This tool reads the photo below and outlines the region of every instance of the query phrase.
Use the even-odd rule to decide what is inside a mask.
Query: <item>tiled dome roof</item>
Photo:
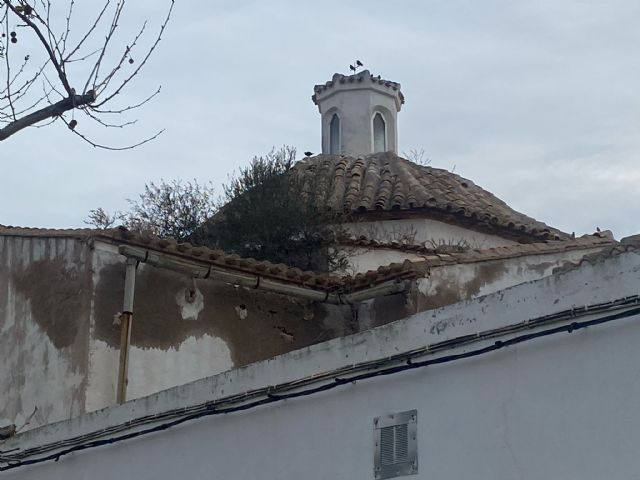
[[[391,152],[384,152],[361,157],[354,157],[339,155],[320,155],[304,159],[294,166],[294,170],[306,184],[317,184],[320,175],[327,177],[331,191],[328,197],[329,208],[333,210],[359,214],[365,217],[380,217],[391,218],[403,215],[436,219],[467,226],[485,231],[492,231],[499,235],[515,237],[522,241],[531,241],[535,239],[566,239],[569,235],[516,211],[494,195],[462,177],[446,170],[416,164]]]

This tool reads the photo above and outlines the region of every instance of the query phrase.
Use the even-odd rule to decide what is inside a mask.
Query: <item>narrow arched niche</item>
[[[380,112],[375,112],[373,119],[373,153],[384,152],[388,150],[387,143],[387,129],[386,122],[383,116]]]
[[[329,129],[329,154],[337,154],[341,153],[340,138],[340,119],[338,115],[334,113],[331,118]]]

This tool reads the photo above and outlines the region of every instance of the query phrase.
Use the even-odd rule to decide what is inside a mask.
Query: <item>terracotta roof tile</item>
[[[79,229],[44,229],[0,226],[0,236],[42,237],[46,238],[57,237],[76,238],[85,241],[101,240],[116,245],[131,245],[199,262],[228,270],[257,275],[326,292],[346,293],[397,278],[411,278],[419,275],[423,266],[431,267],[450,264],[476,262],[498,259],[617,245],[605,232],[599,235],[588,236],[568,240],[516,245],[484,250],[450,251],[445,252],[429,249],[423,246],[409,245],[398,242],[387,243],[359,238],[353,242],[354,246],[369,248],[389,248],[399,250],[405,250],[424,255],[424,260],[418,262],[404,261],[382,266],[376,269],[353,276],[336,276],[305,271],[282,264],[273,264],[269,262],[246,258],[201,246],[193,246],[187,243],[179,243],[172,239],[163,239],[146,234],[139,234],[120,228],[105,230]],[[640,249],[640,239],[636,247]],[[628,249],[633,247],[623,246]]]
[[[98,230],[89,228],[75,229],[58,229],[10,226],[0,225],[0,235],[11,236],[32,236],[55,237],[67,237],[80,238],[94,235]],[[105,232],[114,232],[118,229],[110,229],[108,230],[101,230]]]
[[[100,240],[116,245],[126,244],[192,260],[227,270],[258,275],[291,284],[295,284],[322,291],[345,293],[396,278],[408,278],[417,274],[411,263],[397,264],[366,273],[366,281],[354,281],[352,277],[320,274],[281,264],[274,264],[267,261],[260,261],[250,258],[243,258],[238,255],[187,243],[179,243],[171,238],[160,238],[144,233],[135,233],[122,227],[108,230],[90,229],[44,229],[4,226],[0,225],[0,236],[19,236],[48,238],[55,237],[76,238],[83,241]]]
[[[331,192],[329,198],[329,207],[336,211],[362,214],[365,218],[382,213],[395,214],[404,213],[420,217],[439,219],[453,223],[461,223],[470,227],[516,238],[522,241],[534,241],[538,239],[567,239],[570,235],[516,211],[492,194],[464,178],[442,169],[418,165],[389,152],[359,157],[353,157],[333,155],[320,155],[302,160],[294,166],[294,172],[307,184],[317,181],[318,175],[326,175],[330,177]]]
[[[531,255],[538,255],[558,253],[568,251],[598,248],[605,248],[618,245],[609,232],[607,231],[573,239],[548,241],[537,243],[520,244],[484,249],[464,249],[454,246],[444,246],[436,249],[422,245],[409,244],[395,241],[385,242],[367,239],[363,237],[340,239],[340,245],[368,249],[382,249],[402,251],[416,255],[422,256],[423,260],[413,262],[417,264],[436,266],[450,264],[469,263],[521,257]],[[636,244],[640,250],[640,235]]]
[[[552,272],[555,274],[567,272],[576,269],[585,264],[595,265],[608,259],[629,252],[636,252],[640,255],[640,235],[636,235],[624,238],[619,242],[602,249],[598,251],[584,256],[578,262],[555,268]]]

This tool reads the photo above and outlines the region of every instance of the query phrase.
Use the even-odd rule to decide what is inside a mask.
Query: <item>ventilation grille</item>
[[[381,439],[380,444],[381,466],[387,466],[406,462],[408,457],[408,426],[404,423],[403,425],[391,426],[382,428],[380,433]]]
[[[381,417],[374,419],[374,438],[375,442],[374,467],[375,479],[382,479],[417,473],[417,411],[414,410]]]

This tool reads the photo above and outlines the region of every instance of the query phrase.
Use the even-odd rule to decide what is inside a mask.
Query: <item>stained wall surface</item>
[[[585,252],[573,252],[562,255],[536,256],[466,265],[449,265],[424,272],[425,277],[416,279],[405,292],[372,299],[352,305],[329,305],[210,280],[194,280],[184,275],[142,264],[137,270],[129,368],[128,399],[137,398],[312,345],[386,324],[424,310],[429,310],[549,275],[552,269],[568,260],[576,260]],[[113,244],[81,238],[0,236],[0,386],[0,416],[20,426],[30,418],[28,429],[113,405],[116,397],[120,342],[119,316],[124,295],[125,260]]]
[[[0,417],[20,426],[29,418],[29,429],[115,404],[119,361],[120,333],[119,315],[123,308],[125,260],[113,245],[72,238],[55,238],[0,236],[0,386]],[[352,308],[319,305],[289,297],[212,281],[195,281],[183,275],[142,264],[137,270],[129,369],[128,398],[136,398],[325,340],[358,331]],[[394,320],[407,312],[400,310]]]
[[[29,238],[0,236],[0,387],[0,417],[11,420],[19,427],[29,419],[28,428],[76,416],[84,412],[86,388],[88,382],[89,320],[91,305],[91,285],[90,252],[86,245],[68,238]]]
[[[344,333],[343,311],[334,309],[334,321],[328,320],[326,308],[307,301],[210,280],[195,280],[177,273],[141,264],[136,274],[136,282],[129,373],[128,398],[137,398],[180,384],[264,359]],[[92,332],[90,346],[90,376],[86,408],[90,411],[114,404],[117,379],[120,333],[117,316],[122,310],[125,264],[110,245],[97,244],[93,259],[95,291],[92,315]]]
[[[475,357],[346,384],[333,390],[232,414],[208,417],[154,434],[78,453],[53,462],[0,474],[0,478],[45,480],[57,478],[82,479],[138,478],[143,479],[191,477],[237,479],[374,479],[374,446],[373,421],[376,416],[417,409],[418,475],[397,478],[419,479],[537,480],[543,478],[598,480],[605,478],[636,478],[640,463],[636,447],[640,442],[640,418],[636,413],[640,387],[640,316],[636,314],[580,330],[550,335]],[[137,416],[218,397],[221,386],[235,392],[332,371],[354,362],[372,361],[469,334],[517,324],[578,306],[592,305],[636,295],[640,286],[640,254],[627,253],[479,298],[413,316],[358,335],[337,339],[265,362],[158,394],[141,402],[101,412],[90,417],[12,440],[11,446],[37,444],[38,438],[52,438],[112,425]],[[610,316],[606,312],[577,319],[592,319]],[[460,353],[474,346],[446,352]]]

